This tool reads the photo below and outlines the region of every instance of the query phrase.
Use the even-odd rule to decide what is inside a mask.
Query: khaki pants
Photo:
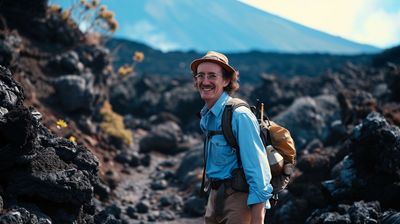
[[[246,224],[250,223],[251,219],[251,209],[247,205],[248,193],[238,192],[233,190],[229,187],[225,189],[225,193],[223,209],[222,215],[217,215],[215,211],[216,211],[216,206],[222,206],[215,204],[218,190],[211,190],[208,201],[206,209],[205,218],[205,223],[208,224]]]

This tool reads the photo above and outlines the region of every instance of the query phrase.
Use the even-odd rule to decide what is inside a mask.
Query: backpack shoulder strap
[[[244,101],[238,98],[231,98],[226,104],[223,112],[221,124],[223,136],[231,147],[235,149],[239,167],[241,166],[241,164],[239,148],[237,141],[233,133],[232,126],[232,119],[234,110],[235,110],[239,107],[244,106],[250,108],[248,104]]]

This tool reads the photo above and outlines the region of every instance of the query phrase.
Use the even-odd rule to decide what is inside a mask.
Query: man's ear
[[[224,85],[222,86],[227,87],[228,86],[231,80],[228,79],[224,79]]]

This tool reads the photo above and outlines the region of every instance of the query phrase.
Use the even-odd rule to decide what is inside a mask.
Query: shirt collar
[[[209,111],[210,111],[214,114],[214,116],[218,117],[219,115],[223,110],[226,103],[230,98],[230,96],[224,91],[221,95],[217,101],[210,110],[208,110],[207,105],[204,105],[204,106],[201,111],[201,116],[203,116]]]

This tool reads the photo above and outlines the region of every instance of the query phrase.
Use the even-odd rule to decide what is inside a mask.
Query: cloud
[[[350,37],[361,42],[372,43],[376,43],[377,46],[384,47],[400,44],[400,11],[396,14],[389,14],[381,9],[370,13],[362,22],[362,24],[359,24],[359,28],[358,32],[351,33]]]
[[[346,0],[317,0],[319,1],[311,0],[239,0],[242,2],[249,4],[266,11],[313,28],[335,35],[358,42],[369,44],[381,47],[386,47],[400,44],[400,1],[396,0],[354,0],[350,1]]]
[[[132,24],[125,24],[121,35],[128,37],[130,39],[141,41],[145,39],[145,43],[153,47],[165,52],[166,51],[174,50],[180,48],[180,46],[177,42],[170,41],[165,33],[150,22],[146,20],[142,20]]]

